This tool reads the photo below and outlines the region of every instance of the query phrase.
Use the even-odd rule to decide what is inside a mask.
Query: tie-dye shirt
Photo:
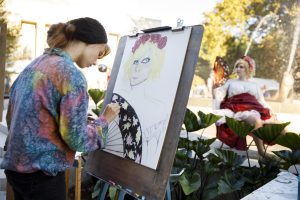
[[[0,168],[21,172],[28,173],[41,170],[50,175],[56,175],[58,171],[63,171],[73,165],[75,152],[86,152],[95,150],[104,147],[108,126],[106,120],[100,117],[91,123],[87,122],[88,97],[86,80],[81,72],[77,69],[69,55],[65,52],[59,49],[54,49],[47,51],[28,65],[19,76],[11,87],[9,105],[7,115],[7,121],[9,132],[7,143],[7,150]]]

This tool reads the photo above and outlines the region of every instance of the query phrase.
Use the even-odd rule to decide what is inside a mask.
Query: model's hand
[[[273,121],[278,121],[277,114],[273,112],[271,112],[271,117]]]
[[[107,121],[109,123],[118,115],[120,111],[120,107],[118,103],[111,103],[107,105],[103,113],[103,116]]]

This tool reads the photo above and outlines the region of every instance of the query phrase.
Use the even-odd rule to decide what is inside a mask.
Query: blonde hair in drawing
[[[137,40],[132,48],[132,53],[128,59],[125,63],[125,73],[126,77],[130,80],[131,85],[137,85],[147,80],[154,80],[158,78],[164,63],[165,57],[165,52],[164,48],[167,42],[167,36],[162,37],[161,34],[144,34]]]

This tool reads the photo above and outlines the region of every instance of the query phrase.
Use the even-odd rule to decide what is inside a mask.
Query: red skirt
[[[229,109],[235,113],[238,112],[244,111],[255,110],[259,112],[262,120],[266,120],[270,118],[271,117],[269,109],[263,107],[257,100],[254,96],[247,93],[241,93],[243,94],[236,95],[229,98],[224,99],[221,103],[220,108],[223,109]],[[224,143],[232,148],[235,148],[239,150],[246,150],[247,148],[246,138],[240,137],[239,136],[234,134],[234,132],[226,125],[228,124],[223,124],[219,126],[217,126],[217,138]]]

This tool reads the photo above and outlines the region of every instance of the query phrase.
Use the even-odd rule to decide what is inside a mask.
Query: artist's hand
[[[109,124],[117,115],[118,115],[120,111],[120,107],[118,103],[111,103],[107,105],[104,111],[102,116],[106,119]]]

